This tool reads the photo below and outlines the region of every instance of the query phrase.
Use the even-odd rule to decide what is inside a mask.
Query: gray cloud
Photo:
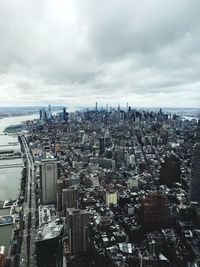
[[[102,104],[123,105],[128,101],[132,106],[176,106],[199,107],[200,87],[200,55],[199,51],[200,43],[199,14],[200,2],[193,0],[188,1],[184,0],[162,0],[158,1],[114,0],[103,1],[97,0],[18,0],[14,1],[0,1],[0,88],[2,105],[41,104],[91,105],[98,101]]]

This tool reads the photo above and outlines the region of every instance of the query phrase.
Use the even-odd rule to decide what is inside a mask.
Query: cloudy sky
[[[10,105],[23,105],[60,104],[70,106],[84,105],[93,106],[97,100],[100,105],[115,105],[119,103],[125,106],[127,101],[131,106],[166,107],[199,107],[200,99],[200,0],[105,0],[0,0],[0,86],[1,106]]]

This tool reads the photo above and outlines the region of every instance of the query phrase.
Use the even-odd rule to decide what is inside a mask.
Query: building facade
[[[62,240],[64,229],[62,223],[61,225],[57,224],[58,223],[53,221],[49,223],[44,225],[38,229],[38,231],[36,235],[36,258],[37,266],[40,267],[62,267],[63,265],[63,244]]]
[[[56,203],[56,183],[58,176],[58,161],[55,159],[46,159],[41,161],[41,200],[43,205],[47,204]]]
[[[78,204],[78,191],[77,187],[73,186],[68,187],[70,188],[66,188],[62,190],[62,205],[65,216],[66,214],[66,209],[69,208],[77,208]]]
[[[200,203],[200,143],[198,143],[194,145],[192,154],[191,167],[191,174],[190,185],[189,196],[190,202],[196,202]]]
[[[88,212],[85,210],[76,209],[72,208],[73,209],[67,209],[66,223],[68,232],[69,244],[69,250],[71,255],[80,254],[84,253],[87,251],[88,247]]]

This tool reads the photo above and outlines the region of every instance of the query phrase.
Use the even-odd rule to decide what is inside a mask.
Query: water
[[[0,169],[0,200],[11,199],[16,199],[18,192],[19,185],[21,176],[22,167],[19,167],[15,168],[6,168]],[[36,115],[25,116],[13,117],[5,118],[0,120],[0,150],[14,149],[16,151],[20,151],[20,145],[15,146],[9,145],[9,142],[16,142],[18,141],[17,137],[9,136],[11,135],[2,135],[5,128],[11,125],[17,125],[24,121],[33,119],[38,117],[37,113]],[[17,164],[22,164],[22,159],[20,158],[21,159],[5,160],[0,160],[0,166],[2,165]]]
[[[9,215],[10,213],[11,208],[3,208],[1,209],[0,210],[0,216],[5,215]]]
[[[20,158],[10,160],[0,160],[0,200],[11,199],[16,199],[19,192],[19,188],[21,176],[22,167],[8,168],[1,168],[2,165],[17,164],[22,164],[22,159]],[[4,146],[9,144],[9,142],[16,142],[18,141],[17,137],[6,135],[2,135],[5,128],[11,125],[17,125],[24,121],[31,120],[38,118],[38,114],[27,116],[13,117],[5,118],[0,120],[0,150],[11,149],[20,150],[20,145],[14,146],[10,145],[8,146]],[[12,231],[12,225],[8,225],[6,226],[0,226],[0,246],[2,245],[6,246],[6,252],[7,254],[10,244],[10,239]],[[0,216],[8,213],[9,209],[2,210],[1,208],[0,212]]]
[[[9,250],[10,242],[13,226],[14,225],[7,225],[5,226],[0,226],[0,245],[2,245],[6,247],[5,254],[7,255]]]

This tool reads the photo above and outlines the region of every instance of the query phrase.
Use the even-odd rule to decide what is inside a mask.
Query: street
[[[34,164],[33,159],[28,146],[26,140],[24,136],[21,136],[26,156],[27,170],[27,180],[25,194],[25,201],[23,206],[24,220],[23,243],[22,241],[20,260],[20,266],[24,267],[28,267],[30,266],[34,267],[36,266],[35,255],[35,245],[36,223],[36,215],[35,217],[36,210],[35,189],[35,181]]]

